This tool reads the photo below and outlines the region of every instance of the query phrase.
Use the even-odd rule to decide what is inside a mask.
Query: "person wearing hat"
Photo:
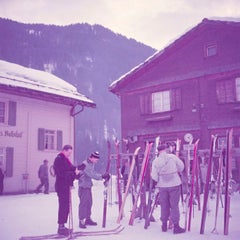
[[[91,210],[93,201],[92,196],[92,191],[91,189],[93,185],[92,179],[99,180],[103,180],[108,181],[110,177],[109,173],[101,174],[96,172],[94,168],[95,165],[98,161],[100,157],[99,152],[95,151],[89,156],[87,160],[83,161],[83,163],[86,166],[83,172],[83,173],[79,179],[79,188],[78,193],[80,202],[79,205],[79,227],[82,228],[86,228],[86,225],[90,225],[94,226],[98,223],[94,221],[91,219]]]
[[[49,185],[48,168],[48,161],[46,158],[43,162],[43,163],[39,168],[38,172],[38,176],[40,180],[40,184],[38,186],[35,191],[37,193],[41,192],[41,189],[44,185],[44,194],[49,194]]]
[[[168,149],[167,145],[158,145],[158,156],[153,160],[151,174],[152,179],[155,181],[157,189],[158,187],[159,189],[160,203],[161,207],[161,211],[162,231],[165,232],[167,231],[167,223],[170,218],[174,226],[173,231],[174,234],[183,233],[186,231],[179,226],[180,217],[179,204],[181,189],[181,179],[179,173],[183,171],[184,165],[182,161],[175,155],[171,153],[167,153]]]

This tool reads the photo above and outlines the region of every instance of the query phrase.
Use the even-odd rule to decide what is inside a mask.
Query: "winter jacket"
[[[63,153],[59,153],[55,159],[53,167],[54,167],[54,169],[56,177],[55,188],[57,192],[62,190],[63,189],[69,188],[69,186],[73,186],[73,182],[76,177],[75,171],[76,169],[76,167],[72,165],[72,164],[68,158],[67,159]]]
[[[46,164],[42,164],[39,168],[38,173],[38,177],[41,179],[47,179],[48,177],[48,166]]]
[[[167,153],[165,152],[161,152],[159,156],[155,158],[152,164],[152,168],[151,175],[152,179],[156,181],[157,183],[156,187],[172,187],[177,186],[181,184],[181,180],[178,172],[182,172],[184,168],[184,164],[183,163],[176,155]]]
[[[79,187],[86,188],[91,188],[93,184],[92,179],[98,180],[102,180],[102,174],[97,173],[94,168],[94,162],[93,164],[90,160],[86,160],[82,162],[86,165],[84,166],[86,166],[84,170],[82,175],[80,176],[79,181]]]

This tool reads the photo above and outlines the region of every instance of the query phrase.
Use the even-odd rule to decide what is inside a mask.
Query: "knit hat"
[[[92,157],[96,158],[100,158],[100,155],[98,151],[96,151],[92,153],[91,156]]]

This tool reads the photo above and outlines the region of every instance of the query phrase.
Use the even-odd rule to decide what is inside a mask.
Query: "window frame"
[[[142,115],[149,114],[147,115],[154,114],[159,114],[172,111],[178,110],[182,108],[182,94],[181,89],[180,87],[176,87],[174,88],[170,88],[161,90],[157,90],[153,92],[149,92],[141,93],[139,96],[139,101],[140,115]],[[169,94],[170,102],[170,109],[166,111],[162,112],[158,112],[152,111],[153,107],[152,98],[152,94],[155,94],[159,92],[163,92],[165,91],[169,91],[170,95]]]
[[[0,116],[0,120],[1,118],[2,117],[5,119],[2,121],[0,121],[0,124],[5,125],[8,123],[8,101],[3,101],[5,100],[0,99],[0,103],[4,103],[5,107],[4,105],[5,109],[4,110],[4,115],[5,116]]]
[[[58,149],[57,148],[57,131],[55,130],[45,129],[44,136],[44,149],[46,150],[50,150],[50,151]]]
[[[62,148],[62,144],[63,132],[60,130],[52,129],[38,128],[38,150],[41,151],[60,151]],[[48,141],[49,140],[52,142],[48,143]],[[50,139],[52,138],[53,140]]]
[[[216,43],[212,43],[212,44],[205,45],[204,52],[205,52],[204,54],[206,58],[208,58],[216,56],[218,53],[218,48]],[[215,49],[215,52],[211,53],[211,49]]]
[[[168,112],[171,111],[171,90],[165,90],[161,91],[153,92],[151,95],[151,113],[155,114],[156,113]]]

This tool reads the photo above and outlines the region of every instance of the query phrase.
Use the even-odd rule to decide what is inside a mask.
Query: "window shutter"
[[[147,114],[151,113],[152,106],[151,105],[151,94],[144,94],[140,96],[140,113],[143,114]]]
[[[234,102],[235,100],[234,85],[233,81],[229,80],[224,80],[226,81],[220,81],[216,83],[216,90],[218,102],[221,103]]]
[[[60,151],[62,150],[62,146],[63,132],[59,130],[57,132],[57,150]]]
[[[12,177],[13,175],[13,157],[14,149],[11,147],[7,147],[6,150],[6,176],[8,177]]]
[[[226,97],[226,102],[234,102],[235,100],[234,84],[233,81],[231,81],[227,80],[229,81],[225,81]]]
[[[16,126],[16,102],[10,101],[9,100],[9,105],[8,120],[8,125],[11,126]]]
[[[171,110],[173,110],[180,109],[181,107],[181,92],[180,88],[175,88],[177,89],[172,89],[170,95],[171,93]]]
[[[43,128],[39,128],[38,131],[38,150],[44,150],[44,137],[45,129]]]

